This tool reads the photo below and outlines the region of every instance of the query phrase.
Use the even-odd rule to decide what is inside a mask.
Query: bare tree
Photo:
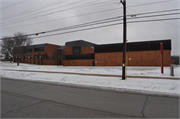
[[[49,57],[47,53],[38,53],[37,57],[38,59],[38,64],[41,65],[43,64],[44,59],[49,59]]]
[[[1,45],[0,43],[1,48],[1,52],[5,57],[6,60],[10,60],[11,63],[13,57],[13,53],[14,41],[11,37],[12,36],[5,36],[1,38]]]
[[[26,50],[25,46],[28,46],[32,44],[32,38],[31,38],[25,34],[21,32],[16,32],[18,33],[15,33],[13,38],[14,40],[14,55],[18,56],[17,57],[17,66],[19,66],[19,61],[20,57],[24,54]]]
[[[28,36],[25,34],[21,32],[16,32],[18,33],[15,33],[13,37],[9,36],[5,36],[1,38],[1,52],[5,57],[8,61],[9,59],[11,63],[13,56],[15,57],[16,55],[17,59],[17,64],[19,67],[19,60],[25,52],[25,47],[23,46],[28,46],[32,44],[32,39]]]
[[[64,53],[65,54],[63,50],[58,50],[54,52],[53,53],[51,59],[57,62],[57,66],[60,64],[58,63],[62,61],[60,60],[64,57]]]
[[[46,53],[42,55],[42,63],[44,59],[49,59],[49,57],[47,53]]]

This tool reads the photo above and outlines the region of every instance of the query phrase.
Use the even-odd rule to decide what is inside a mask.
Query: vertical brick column
[[[24,63],[24,55],[22,55],[22,63]]]
[[[13,54],[13,58],[12,61],[15,62],[15,56]]]
[[[32,64],[35,64],[35,54],[34,56],[35,52],[34,54],[35,50],[33,47],[32,52],[33,59],[32,60]]]

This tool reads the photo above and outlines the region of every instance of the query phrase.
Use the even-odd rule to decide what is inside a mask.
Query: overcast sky
[[[46,31],[55,29],[89,22],[123,15],[122,4],[119,3],[120,0],[1,0],[1,20],[0,24],[1,32],[1,36],[12,36],[16,32],[23,32],[28,34]],[[149,41],[156,40],[160,40],[171,39],[172,43],[172,50],[171,55],[180,55],[179,44],[180,46],[180,20],[172,20],[168,21],[147,22],[133,23],[128,23],[127,28],[127,38],[128,42]],[[123,24],[95,29],[77,32],[52,36],[48,37],[36,38],[33,39],[33,44],[52,43],[50,44],[64,45],[68,41],[80,40],[80,39],[95,43],[96,44],[123,43]],[[127,15],[142,13],[175,9],[180,9],[180,0],[161,0],[127,0]],[[142,18],[128,17],[129,18],[135,18],[127,21],[138,21],[158,19],[180,18],[179,14],[174,15]],[[69,31],[73,30],[68,30],[64,31],[58,31],[45,34],[40,34],[37,36],[31,36],[36,37],[52,34],[60,33]],[[179,13],[179,11],[174,11],[172,12],[168,12],[152,14],[147,14],[148,15],[164,14],[175,13]],[[98,25],[98,26],[110,24],[122,22],[122,20],[117,21],[119,22],[115,22]],[[82,27],[84,28],[88,28],[97,26],[97,25],[87,27]],[[140,15],[136,15],[136,17],[141,17]],[[78,30],[82,28],[73,29],[74,30]],[[154,3],[150,4],[145,5],[147,3]]]

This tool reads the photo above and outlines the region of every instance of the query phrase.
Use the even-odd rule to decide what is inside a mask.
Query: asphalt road
[[[5,117],[12,118],[10,117],[21,118],[137,118],[141,117],[156,118],[179,118],[179,98],[162,97],[125,93],[107,91],[107,90],[96,90],[85,88],[81,88],[43,83],[16,80],[6,79],[1,79],[1,118]]]

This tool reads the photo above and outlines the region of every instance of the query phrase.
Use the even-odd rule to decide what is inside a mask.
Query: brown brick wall
[[[121,58],[122,53],[113,52],[111,53],[95,53],[95,66],[120,66],[121,63],[122,65]]]
[[[44,50],[44,52],[34,52],[34,47],[32,53],[28,53],[24,54],[22,60],[21,58],[21,63],[37,64],[44,65],[56,65],[57,63],[56,61],[52,61],[51,59],[53,52],[57,51],[60,46],[57,45],[47,44]],[[39,58],[35,59],[35,55],[45,55],[43,54],[47,53],[49,58],[50,59],[45,59]],[[33,56],[33,58],[26,58],[25,60],[24,56]]]
[[[90,61],[88,60],[82,60],[83,64],[83,66],[91,66],[93,65],[90,65]]]
[[[165,66],[170,66],[171,64],[171,51],[169,50],[165,50],[163,54],[164,62],[163,61],[164,65]]]
[[[121,52],[117,52],[117,66],[122,66],[122,65],[123,59],[122,61],[123,53]]]
[[[106,66],[106,53],[95,53],[95,61],[98,61],[96,62],[95,62],[95,66]]]
[[[64,66],[92,66],[93,64],[93,60],[62,60],[63,67]],[[81,47],[81,54],[89,54],[94,53],[94,50],[89,46],[84,46],[86,47]],[[68,55],[73,54],[72,51],[72,46],[65,46],[64,50],[63,50],[67,56]]]
[[[141,54],[142,60],[141,58],[142,62],[141,60],[141,66],[156,66],[155,63],[156,65],[155,60],[155,51],[142,51],[142,56]]]
[[[174,60],[171,60],[171,64],[174,64]]]
[[[38,59],[33,60],[35,61],[35,64],[38,64]]]
[[[92,46],[83,46],[85,47],[81,47],[81,54],[89,54],[94,53],[94,50],[90,47]]]
[[[70,60],[63,60],[63,66],[70,66]]]
[[[138,52],[127,52],[127,64],[130,66],[141,66],[141,62],[142,56],[141,58],[142,52],[140,51],[136,51]]]
[[[63,50],[66,55],[72,54],[72,46],[65,46],[65,48]]]
[[[76,60],[70,60],[70,62],[69,60],[70,64],[69,62],[70,66],[76,66]]]
[[[53,52],[57,51],[60,46],[50,44],[46,44],[48,45],[46,46],[44,52],[47,53],[49,57],[52,57]]]
[[[160,51],[135,51],[133,52],[127,52],[127,62],[128,66],[161,66],[160,60],[161,62],[160,55]],[[123,53],[121,52],[114,52],[112,53],[95,53],[95,61],[97,61],[97,63],[95,63],[95,66],[122,66],[122,61]],[[170,66],[171,62],[171,51],[169,50],[164,50],[163,56],[164,60],[164,66]],[[131,60],[128,59],[130,58]]]
[[[163,53],[163,60],[164,66],[170,66],[171,62],[171,51],[169,50],[164,50]],[[156,61],[158,65],[161,65],[160,60],[161,62],[161,55],[160,51],[156,51],[156,53],[158,56],[159,57],[156,56],[157,61]]]
[[[63,60],[63,66],[93,66],[93,60]]]
[[[128,66],[159,66],[161,65],[160,52],[159,50],[155,51],[137,51],[127,52],[128,59]],[[34,56],[39,54],[40,55],[47,53],[50,58],[52,57],[53,52],[57,51],[60,46],[48,44],[47,45],[45,48],[44,52],[36,53],[34,53],[34,48],[32,53],[27,53],[22,56],[33,56],[33,58],[28,58],[24,59],[24,57],[19,61],[22,63],[36,64],[47,65],[55,65],[58,63],[55,61],[50,60],[52,59],[35,59]],[[121,52],[113,52],[109,53],[95,53],[95,59],[94,61],[97,61],[97,63],[95,63],[95,66],[122,66],[122,61],[123,53]],[[93,60],[66,60],[62,60],[62,64],[65,66],[91,66],[93,65]],[[163,54],[164,66],[170,66],[171,62],[171,51],[169,50],[164,50]],[[94,53],[94,50],[89,46],[85,46],[87,47],[81,47],[81,54],[85,54]],[[72,47],[70,46],[65,46],[64,50],[65,54],[72,54]],[[13,58],[14,62],[17,60]]]
[[[42,63],[48,65],[57,65],[57,61],[53,61],[51,58],[52,58],[52,54],[56,51],[57,51],[60,46],[56,45],[48,44],[47,45],[45,48],[44,53],[47,53],[49,57],[50,58],[43,61],[44,62],[40,61],[39,62],[41,65]],[[43,54],[43,53],[42,52],[42,54]]]
[[[161,58],[160,51],[155,51],[155,62],[156,62],[155,66],[160,66],[161,64]]]
[[[76,66],[83,66],[83,60],[76,60],[76,64],[75,62]]]
[[[23,55],[26,56],[25,62],[29,64],[32,64],[31,59],[32,53],[27,53]],[[27,57],[30,56],[30,58]]]
[[[104,66],[117,66],[117,53],[116,52],[114,53],[107,53],[105,54],[106,58],[105,61],[106,59],[105,63],[107,64]]]

